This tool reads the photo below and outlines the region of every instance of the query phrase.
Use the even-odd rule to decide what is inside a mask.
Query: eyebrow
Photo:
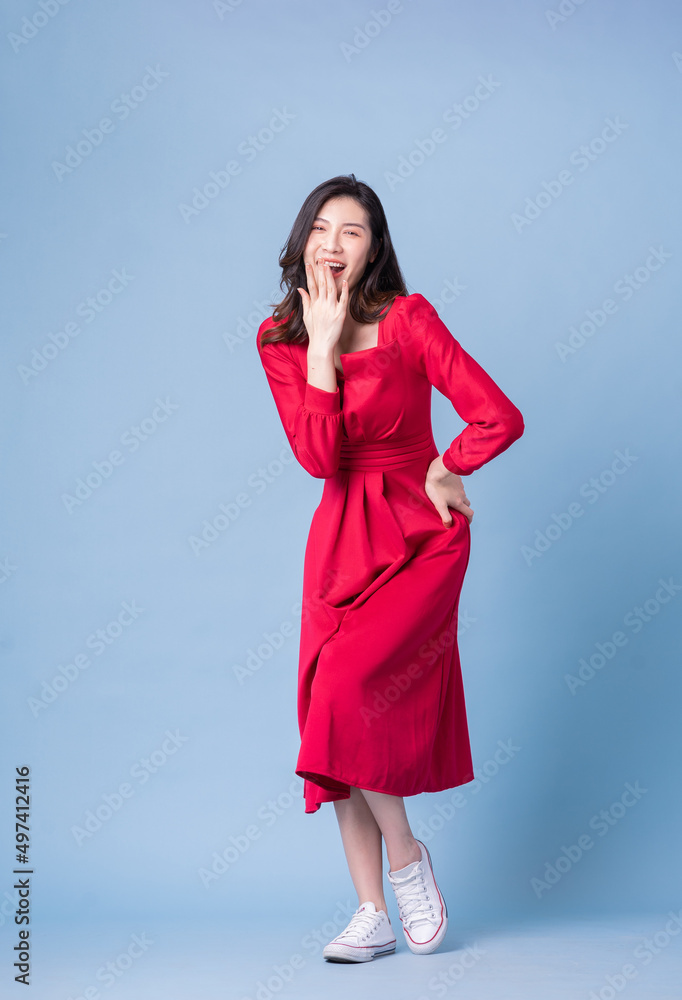
[[[348,226],[353,226],[364,230],[367,228],[361,224],[354,222],[346,222],[341,225]],[[312,221],[320,221],[328,223],[330,221],[318,216]]]

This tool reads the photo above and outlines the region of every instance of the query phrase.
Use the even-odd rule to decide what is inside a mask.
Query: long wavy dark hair
[[[369,261],[359,282],[352,290],[349,298],[348,311],[353,320],[359,323],[369,324],[377,321],[398,295],[408,296],[403,276],[391,239],[383,207],[375,191],[352,174],[335,176],[319,185],[306,197],[278,259],[283,273],[279,286],[287,293],[279,304],[272,303],[275,326],[263,334],[262,343],[282,341],[301,343],[309,338],[303,320],[303,305],[298,286],[308,290],[303,255],[315,218],[319,216],[323,205],[330,199],[347,196],[358,202],[367,212],[371,229],[371,244],[369,256],[378,251],[374,261]]]

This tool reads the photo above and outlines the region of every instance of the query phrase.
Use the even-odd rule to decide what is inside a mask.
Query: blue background
[[[679,642],[682,574],[679,538],[681,355],[679,347],[681,18],[674,2],[587,0],[580,5],[539,2],[444,2],[361,3],[70,2],[18,3],[2,14],[4,175],[2,298],[4,307],[2,584],[3,734],[1,960],[6,987],[13,990],[13,768],[31,766],[35,996],[74,998],[96,983],[95,970],[145,930],[159,942],[113,985],[118,996],[167,996],[229,985],[234,997],[254,996],[257,981],[296,950],[306,930],[329,921],[339,901],[355,901],[332,807],[306,816],[294,767],[298,746],[295,695],[303,550],[322,485],[293,462],[255,349],[256,329],[278,299],[278,254],[304,198],[321,180],[352,171],[381,197],[407,285],[433,303],[454,335],[520,408],[527,424],[522,440],[465,481],[473,507],[472,554],[460,605],[468,623],[459,638],[477,782],[460,788],[465,804],[449,808],[454,790],[407,800],[409,816],[428,843],[457,928],[639,915],[655,929],[680,901]],[[579,996],[601,988],[632,952],[637,930],[622,953],[581,971]],[[544,891],[534,881],[585,833],[595,845]],[[464,425],[434,389],[434,432],[441,452]],[[600,836],[590,820],[619,801],[629,783],[646,791]],[[566,680],[620,630],[619,646],[576,687]],[[307,976],[330,971],[310,950],[304,971],[280,995],[304,996]],[[289,938],[256,946],[244,929],[265,922]],[[201,875],[231,845],[235,860],[205,885]],[[422,965],[417,985],[396,985],[393,996],[416,996],[428,989]],[[191,541],[223,511],[214,539],[199,548]],[[517,748],[504,765],[491,763],[500,740]],[[647,974],[664,976],[676,943]],[[206,963],[193,947],[218,934]],[[490,81],[484,100],[471,99],[482,79]],[[125,602],[139,610],[115,624]],[[84,834],[87,815],[106,817]],[[644,969],[627,996],[646,987]],[[617,451],[631,457],[612,471]]]

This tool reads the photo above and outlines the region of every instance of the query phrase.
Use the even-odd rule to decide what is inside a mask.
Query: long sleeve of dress
[[[406,342],[419,372],[434,386],[450,400],[455,410],[468,425],[455,438],[442,456],[443,463],[448,470],[459,475],[468,475],[505,450],[522,435],[525,428],[522,414],[481,366],[464,350],[440,318],[434,307],[418,292],[409,297],[410,304]]]
[[[338,385],[335,392],[324,390],[310,384],[292,354],[290,346],[285,342],[261,343],[261,333],[272,324],[266,319],[258,329],[257,344],[260,358],[288,441],[297,460],[315,478],[329,478],[337,472],[339,465],[343,423]]]

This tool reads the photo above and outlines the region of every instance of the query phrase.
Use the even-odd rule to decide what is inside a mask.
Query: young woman
[[[304,201],[280,257],[286,296],[258,330],[257,347],[286,435],[297,461],[314,477],[325,480],[321,500],[313,515],[304,558],[303,599],[298,678],[298,716],[301,745],[295,772],[304,779],[305,812],[312,813],[332,800],[359,905],[347,928],[323,949],[326,960],[358,962],[395,951],[396,941],[386,910],[382,872],[382,837],[407,945],[417,955],[434,951],[445,937],[448,910],[435,880],[427,847],[413,837],[402,797],[448,789],[474,779],[456,634],[459,596],[469,557],[471,508],[461,479],[504,451],[524,432],[523,416],[492,379],[460,345],[421,293],[408,294],[394,250],[382,205],[373,190],[350,174],[322,182]],[[467,425],[441,456],[435,444],[431,424],[431,386],[445,394]]]

